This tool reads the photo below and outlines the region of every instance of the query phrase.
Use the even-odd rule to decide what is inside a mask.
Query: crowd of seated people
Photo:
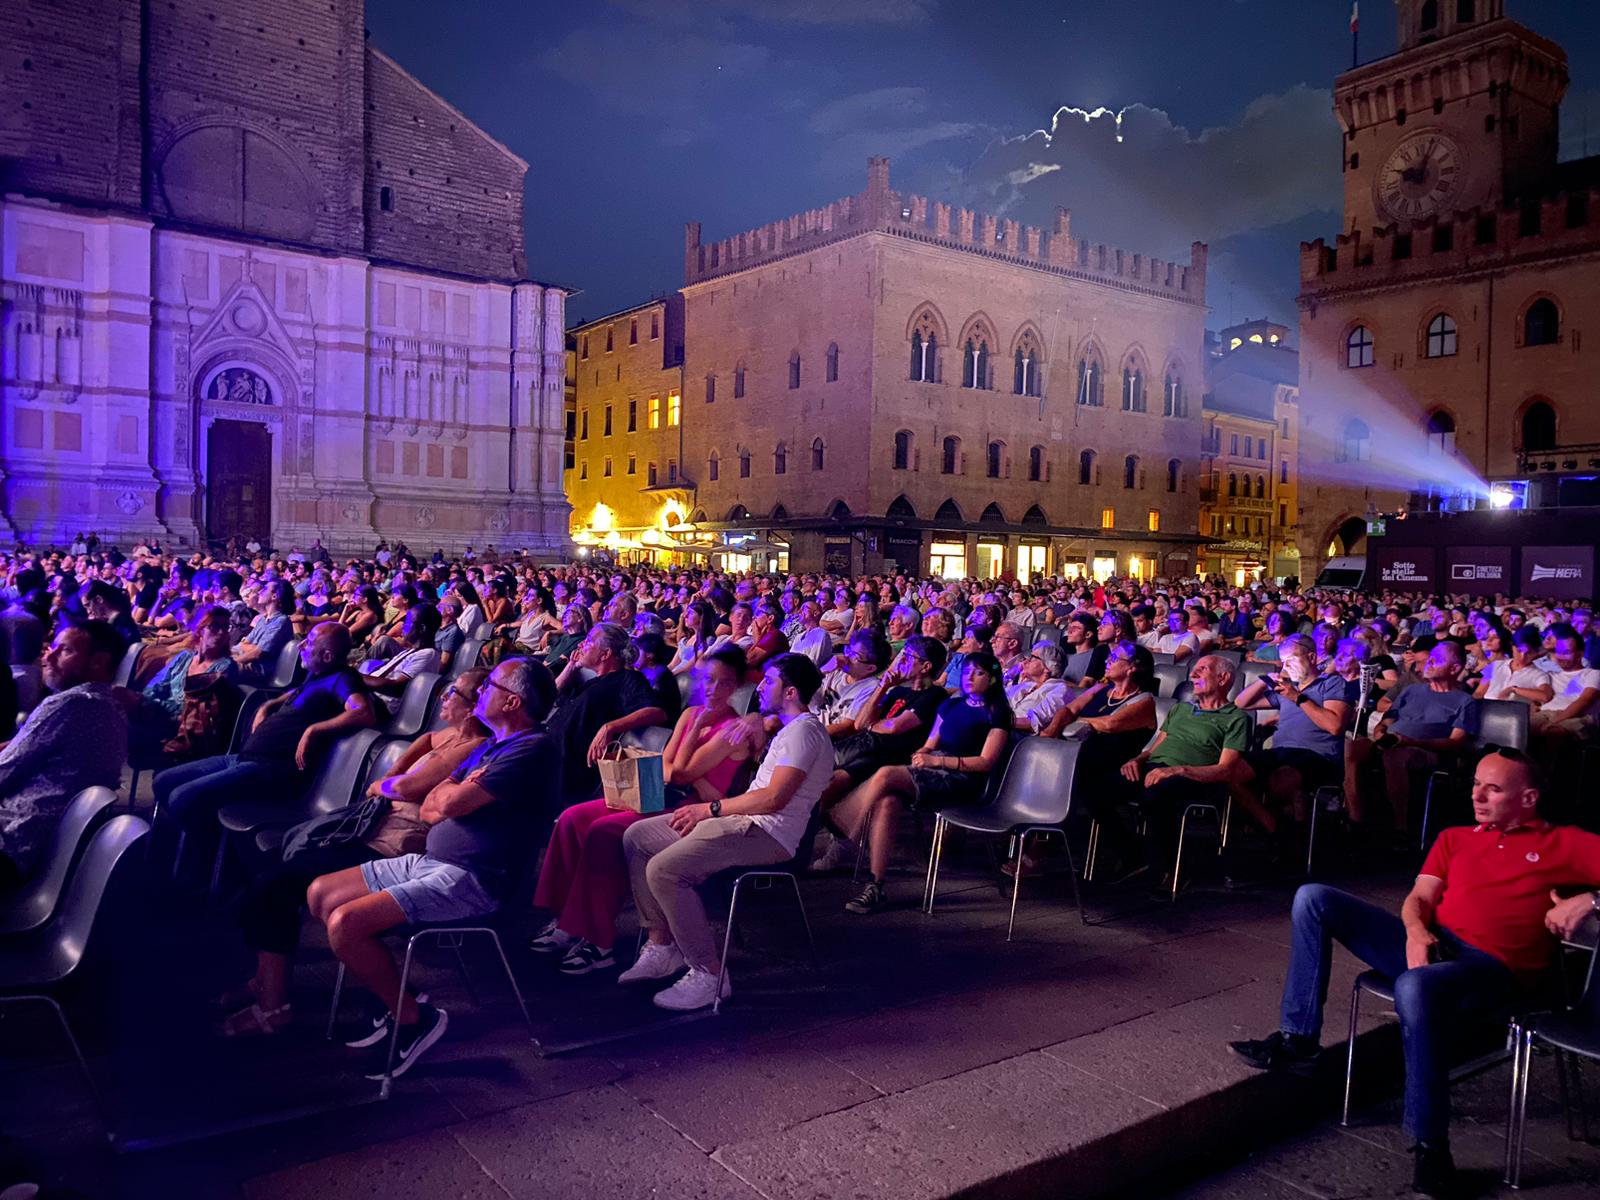
[[[740,575],[672,568],[540,567],[520,556],[422,560],[400,547],[338,565],[318,546],[310,556],[89,552],[0,554],[0,645],[21,684],[38,665],[46,687],[17,733],[0,732],[0,891],[30,879],[68,800],[89,784],[119,785],[124,763],[152,768],[157,821],[185,833],[191,850],[219,840],[218,810],[243,801],[278,810],[288,826],[340,738],[385,725],[413,678],[445,673],[431,727],[351,808],[360,836],[291,829],[282,861],[247,861],[239,919],[257,962],[251,981],[221,998],[227,1036],[267,1036],[289,1028],[289,969],[308,910],[340,959],[388,1008],[368,1044],[398,1027],[402,1071],[445,1031],[446,1013],[398,993],[398,975],[381,935],[400,924],[483,915],[502,904],[519,872],[536,872],[534,948],[570,977],[618,969],[617,920],[631,898],[648,938],[624,981],[663,984],[657,1003],[674,1010],[706,1007],[731,990],[696,887],[729,867],[784,864],[809,847],[820,869],[865,860],[866,875],[839,898],[853,915],[893,908],[889,872],[911,831],[907,815],[980,803],[1019,738],[1076,740],[1075,808],[1097,821],[1107,883],[1142,875],[1171,890],[1183,812],[1193,803],[1232,803],[1280,842],[1301,836],[1314,795],[1335,794],[1358,830],[1391,832],[1415,846],[1418,791],[1435,769],[1468,772],[1476,700],[1524,705],[1538,755],[1578,763],[1600,717],[1600,639],[1588,609],[1502,597],[1452,602],[1394,592],[1359,598],[1211,581],[1039,580],[1013,586],[910,578]],[[598,763],[622,738],[669,729],[662,761],[668,811],[654,817],[607,806]],[[299,637],[297,679],[256,707],[248,729],[203,722],[208,691],[267,686]],[[1156,677],[1157,658],[1188,676],[1182,699]],[[1031,875],[1049,864],[1013,855],[1004,869]],[[136,671],[118,680],[127,646],[144,646]],[[482,669],[457,669],[475,651]]]

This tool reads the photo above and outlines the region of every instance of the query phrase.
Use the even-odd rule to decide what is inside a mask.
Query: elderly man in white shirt
[[[1038,733],[1057,712],[1074,698],[1074,694],[1061,677],[1066,665],[1066,656],[1057,644],[1042,642],[1035,645],[1022,661],[1019,679],[1005,688],[1014,717],[1016,730]]]
[[[820,667],[834,656],[833,640],[827,630],[821,627],[820,620],[822,613],[822,606],[816,600],[807,600],[799,608],[800,628],[791,640],[791,652],[803,654]]]

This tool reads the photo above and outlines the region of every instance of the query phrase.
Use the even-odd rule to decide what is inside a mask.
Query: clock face
[[[1376,185],[1379,208],[1394,221],[1407,222],[1425,220],[1448,208],[1459,192],[1464,179],[1464,158],[1459,146],[1444,135],[1435,132],[1417,135],[1398,146],[1381,168]]]

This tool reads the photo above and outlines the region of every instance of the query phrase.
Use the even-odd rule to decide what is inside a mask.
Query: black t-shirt
[[[1105,642],[1098,642],[1092,651],[1084,676],[1092,679],[1099,680],[1103,678],[1111,647],[1111,643]]]
[[[516,869],[536,852],[532,843],[541,799],[559,792],[562,763],[558,744],[542,726],[507,738],[486,740],[465,759],[450,778],[459,783],[478,770],[484,773],[474,782],[495,796],[493,801],[468,814],[438,822],[428,830],[426,852],[430,857],[469,870],[492,897],[500,898]]]
[[[921,725],[909,732],[895,735],[887,734],[879,735],[879,744],[886,763],[904,763],[925,743],[941,707],[950,696],[945,689],[937,686],[928,686],[921,689],[900,685],[890,689],[883,697],[880,721],[900,716],[909,710],[917,715]]]
[[[675,725],[682,708],[682,694],[679,687],[678,677],[664,667],[652,668],[654,679],[647,675],[654,692],[656,705],[662,709],[666,716],[665,725]]]
[[[550,735],[560,744],[563,773],[563,791],[569,798],[591,799],[601,787],[598,768],[587,763],[588,750],[601,725],[641,709],[658,706],[660,701],[655,690],[640,672],[630,668],[612,672],[577,685],[563,695],[548,724]]]
[[[960,757],[977,756],[981,753],[989,732],[998,726],[988,707],[971,705],[963,696],[954,696],[944,701],[936,711],[940,725],[939,754]]]
[[[249,734],[240,752],[242,759],[291,763],[301,737],[311,725],[337,717],[353,696],[369,694],[358,671],[348,666],[313,678],[289,694],[289,698]],[[325,739],[313,748],[321,754],[331,745],[331,740]]]

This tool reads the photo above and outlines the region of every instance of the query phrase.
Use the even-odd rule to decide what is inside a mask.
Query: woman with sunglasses
[[[419,736],[388,774],[368,785],[366,799],[386,798],[388,809],[366,839],[307,849],[288,862],[278,862],[249,883],[238,911],[246,942],[257,954],[256,974],[242,986],[218,998],[217,1006],[228,1015],[219,1029],[224,1038],[276,1035],[291,1024],[292,1014],[288,998],[289,974],[300,933],[301,915],[309,885],[316,877],[378,859],[423,852],[429,827],[420,819],[421,804],[433,787],[445,780],[489,734],[474,715],[478,692],[489,673],[482,669],[465,670],[442,695],[437,728]]]
[[[536,954],[561,955],[559,971],[572,977],[614,967],[615,920],[630,892],[629,872],[622,848],[623,832],[647,814],[609,808],[603,796],[565,808],[556,822],[534,896],[534,906],[556,914],[529,945]],[[739,719],[730,703],[747,670],[743,650],[731,645],[707,654],[698,668],[706,701],[683,710],[665,749],[662,764],[669,808],[688,800],[705,803],[727,797],[750,754],[748,743],[736,744],[718,735]]]
[[[907,808],[920,812],[979,802],[991,771],[998,766],[1012,728],[1014,718],[1002,687],[1000,662],[985,650],[968,653],[962,666],[961,693],[941,703],[928,739],[907,765],[881,768],[830,811],[830,822],[852,841],[869,836],[871,878],[845,906],[848,911],[863,916],[880,910],[886,903],[885,880],[900,816]]]

